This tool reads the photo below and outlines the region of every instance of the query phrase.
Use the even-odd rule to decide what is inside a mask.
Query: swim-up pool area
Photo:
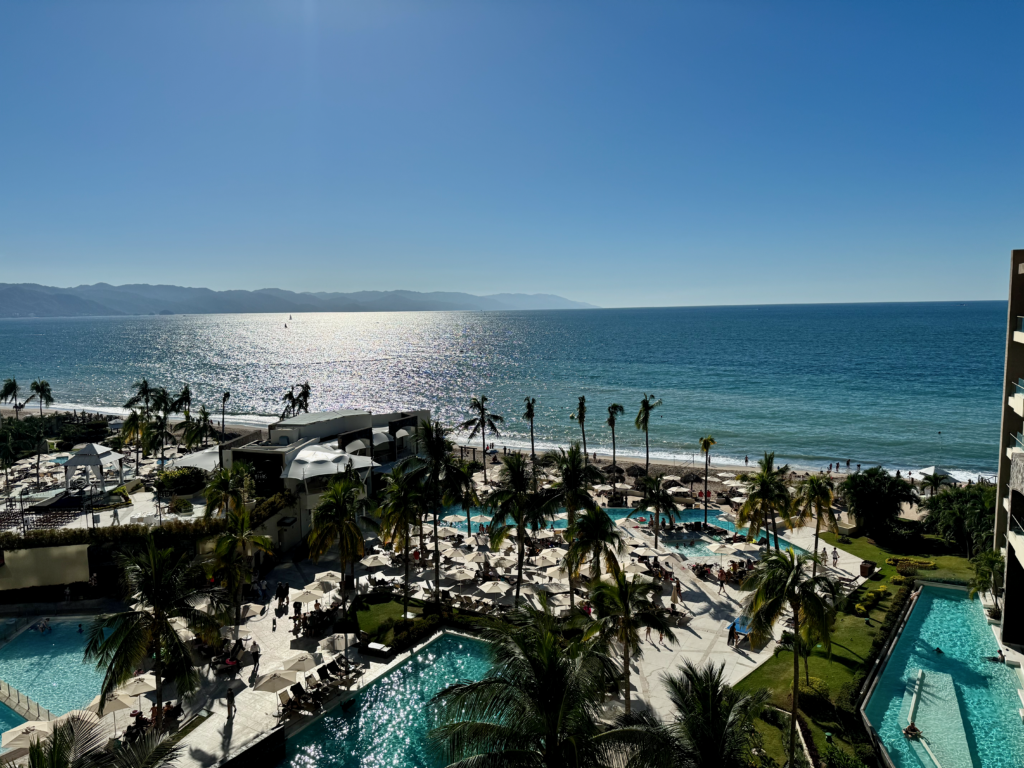
[[[371,766],[375,768],[405,768],[412,765],[427,768],[443,765],[427,749],[426,736],[432,726],[428,703],[435,694],[453,682],[481,679],[491,667],[486,643],[450,634],[444,634],[382,677],[366,686],[354,699],[354,705],[346,711],[336,708],[287,741],[287,758],[281,765],[293,768],[341,768],[345,766]]]
[[[987,661],[1000,650],[979,600],[969,600],[966,591],[925,586],[864,711],[898,768],[934,768],[936,762],[944,768],[1009,768],[1024,765],[1024,729],[1019,712],[1021,705],[1017,672],[1008,666]],[[912,712],[925,743],[909,740],[901,734]]]
[[[0,679],[38,703],[56,716],[87,705],[100,691],[103,675],[92,665],[83,663],[83,654],[86,643],[85,635],[77,632],[79,621],[51,621],[52,632],[43,633],[30,629],[23,631],[0,648]]]

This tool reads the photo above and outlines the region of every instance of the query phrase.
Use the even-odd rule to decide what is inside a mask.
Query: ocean
[[[569,418],[580,394],[587,396],[587,440],[590,450],[611,452],[606,406],[614,402],[626,407],[615,432],[620,453],[641,457],[644,437],[632,424],[644,392],[664,400],[651,422],[651,457],[699,460],[697,440],[707,433],[716,437],[715,459],[739,461],[769,451],[795,466],[816,469],[836,461],[910,469],[936,464],[963,478],[996,471],[1007,303],[973,302],[668,308],[510,312],[364,313],[209,315],[0,320],[0,379],[15,377],[26,388],[33,378],[47,378],[60,405],[118,410],[139,378],[175,391],[188,381],[198,402],[219,414],[221,392],[231,391],[227,414],[240,422],[269,424],[281,410],[281,396],[291,386],[308,380],[312,386],[311,409],[368,408],[376,412],[426,407],[450,427],[466,418],[470,395],[486,395],[506,423],[497,445],[529,446],[529,426],[521,417],[527,395],[537,399],[537,448],[561,445],[579,437],[579,424]]]

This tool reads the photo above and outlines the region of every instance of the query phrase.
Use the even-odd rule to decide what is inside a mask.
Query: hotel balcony
[[[1020,454],[1024,455],[1024,434],[1018,432],[1016,433],[1011,433],[1011,437],[1006,450],[1006,454],[1007,458],[1013,460],[1014,456]]]
[[[1016,325],[1013,336],[1014,341],[1024,343],[1024,316],[1018,316],[1017,318]]]
[[[1008,406],[1019,416],[1024,417],[1024,381],[1019,379],[1014,385],[1014,390],[1008,399]]]

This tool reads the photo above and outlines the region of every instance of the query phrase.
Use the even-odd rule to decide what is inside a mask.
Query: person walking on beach
[[[839,556],[837,547],[834,547],[832,553],[832,559],[833,567],[836,568],[838,564]]]
[[[720,587],[719,590],[719,594],[723,593],[725,589],[726,581],[727,577],[724,569],[720,568],[718,572],[718,578]]]
[[[745,466],[749,466],[749,456],[747,455],[744,460],[745,462]]]
[[[827,546],[823,546],[821,557],[821,561],[823,565],[826,565],[828,561],[828,553]]]
[[[235,708],[235,695],[233,689],[229,688],[227,692],[227,706],[228,712],[227,716],[228,720],[233,719]]]
[[[253,661],[253,669],[252,671],[253,675],[257,675],[259,669],[261,650],[257,642],[253,641],[250,651]]]

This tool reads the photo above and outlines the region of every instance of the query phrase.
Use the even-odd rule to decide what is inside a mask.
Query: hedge
[[[165,546],[185,542],[192,544],[201,539],[219,534],[227,529],[227,520],[222,518],[202,518],[187,522],[166,518],[162,526],[151,528],[141,525],[119,525],[100,528],[68,528],[33,530],[24,535],[8,531],[0,534],[0,551],[13,551],[46,547],[86,544],[91,545],[109,543],[128,545],[140,545],[151,531],[158,543]],[[251,525],[254,529],[271,517],[294,505],[296,500],[292,493],[285,491],[258,502],[250,515]]]

